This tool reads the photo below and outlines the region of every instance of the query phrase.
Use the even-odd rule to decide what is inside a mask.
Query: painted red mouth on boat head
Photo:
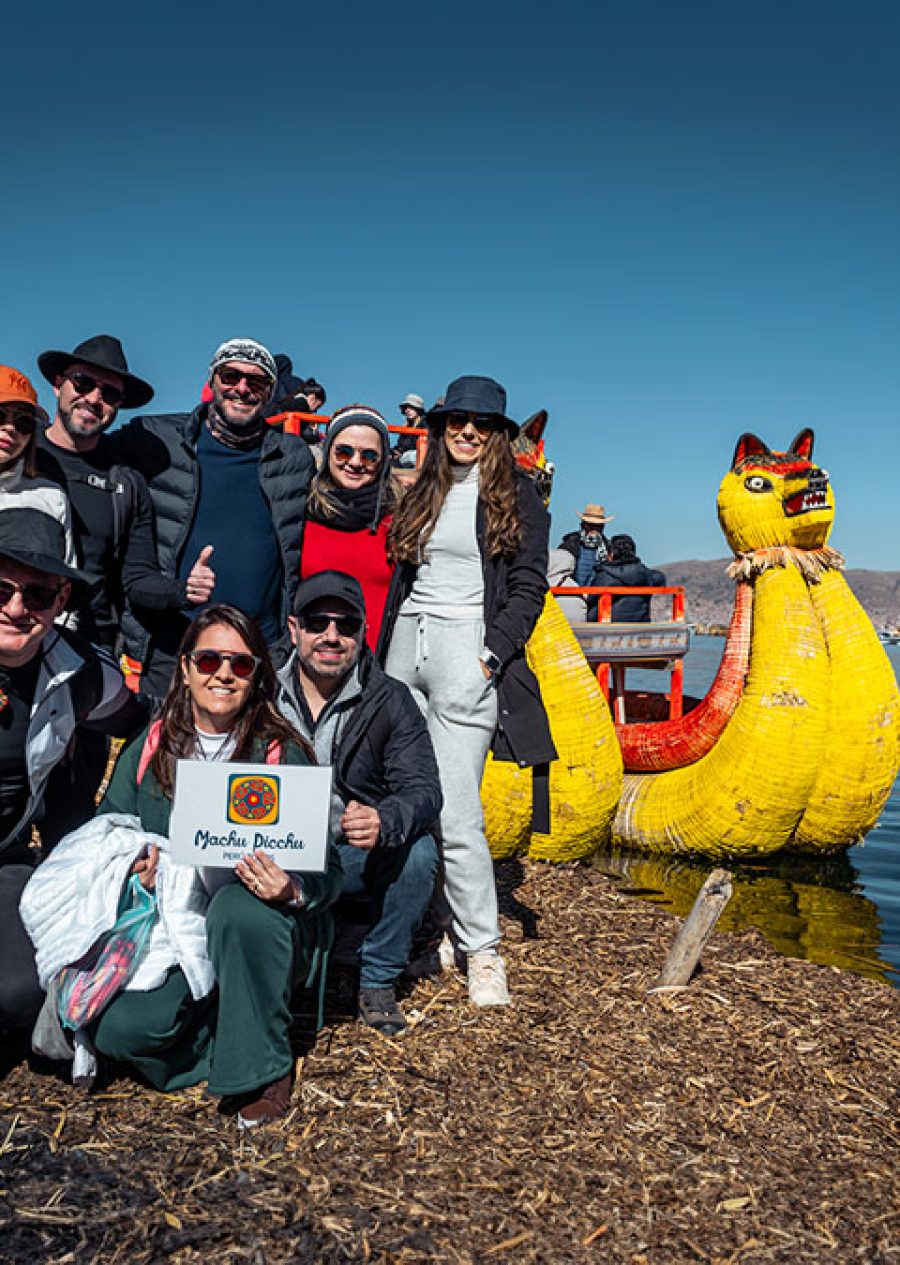
[[[790,517],[828,508],[827,491],[827,480],[820,480],[811,479],[808,487],[784,498],[783,507],[785,515]]]
[[[828,493],[818,488],[806,488],[805,492],[796,492],[791,496],[786,496],[783,503],[786,516],[790,519],[798,514],[810,514],[814,510],[828,510]]]

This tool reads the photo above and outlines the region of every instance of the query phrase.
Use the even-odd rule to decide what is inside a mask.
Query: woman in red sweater
[[[310,488],[302,546],[300,571],[302,579],[325,570],[339,570],[355,576],[363,587],[367,615],[366,642],[375,651],[393,568],[387,560],[386,539],[396,496],[389,460],[390,440],[387,424],[379,411],[361,404],[352,404],[334,412],[324,440],[322,462]]]

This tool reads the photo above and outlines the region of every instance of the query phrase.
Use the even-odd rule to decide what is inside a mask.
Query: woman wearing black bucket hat
[[[389,550],[397,565],[385,615],[380,648],[389,674],[407,683],[424,712],[438,761],[445,800],[440,825],[444,867],[444,888],[454,946],[467,960],[470,999],[478,1006],[509,1004],[505,968],[498,950],[500,935],[496,892],[480,799],[480,786],[487,752],[525,766],[545,764],[556,756],[536,681],[526,662],[524,648],[541,611],[546,590],[548,516],[530,480],[516,470],[509,442],[519,430],[506,415],[506,390],[491,378],[468,376],[451,381],[443,403],[429,412],[426,456],[417,479],[398,507],[388,537]]]

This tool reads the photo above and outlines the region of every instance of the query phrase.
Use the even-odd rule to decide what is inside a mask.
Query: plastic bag
[[[134,972],[147,941],[156,915],[156,900],[154,892],[145,890],[137,875],[132,875],[120,901],[116,922],[79,962],[63,969],[57,977],[58,989],[58,1013],[62,1026],[77,1031],[93,1021],[124,987]]]

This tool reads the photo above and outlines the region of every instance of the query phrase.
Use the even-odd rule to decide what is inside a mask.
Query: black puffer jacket
[[[649,568],[635,556],[629,559],[617,562],[608,561],[596,568],[591,582],[592,586],[613,586],[638,587],[665,586],[667,580],[663,572]],[[650,622],[651,595],[626,595],[612,598],[611,619],[615,622]],[[592,597],[588,605],[588,620],[596,619],[598,607],[598,597]]]
[[[484,506],[479,499],[476,518],[476,534],[481,552],[484,581],[485,646],[501,660],[498,678],[498,723],[491,748],[496,758],[525,767],[548,763],[557,757],[536,678],[527,663],[524,648],[542,611],[547,588],[547,551],[549,517],[531,481],[524,473],[519,475],[519,508],[523,525],[522,544],[513,558],[490,558],[486,550],[486,526]],[[378,649],[379,661],[384,662],[399,609],[412,588],[417,568],[406,562],[397,567],[388,596]]]
[[[191,413],[137,417],[109,436],[119,462],[136,468],[146,479],[154,509],[160,569],[166,575],[176,577],[195,516],[199,494],[199,468],[196,443],[207,412],[205,404]],[[298,582],[302,532],[308,488],[316,466],[308,446],[300,437],[266,426],[260,451],[259,483],[270,510],[279,546],[285,583],[281,624],[284,628]],[[141,628],[132,621],[128,627],[128,649],[147,666],[151,658],[164,659],[169,670],[185,625],[185,621],[141,611]],[[286,655],[286,643],[279,643],[281,656]]]
[[[425,722],[407,686],[385,675],[366,646],[358,659],[362,695],[340,734],[334,765],[335,789],[346,804],[351,798],[378,810],[382,825],[379,846],[398,847],[414,840],[433,827],[444,804],[435,756]],[[283,715],[303,733],[309,729],[299,697],[295,653],[278,673],[279,687],[278,706]]]

